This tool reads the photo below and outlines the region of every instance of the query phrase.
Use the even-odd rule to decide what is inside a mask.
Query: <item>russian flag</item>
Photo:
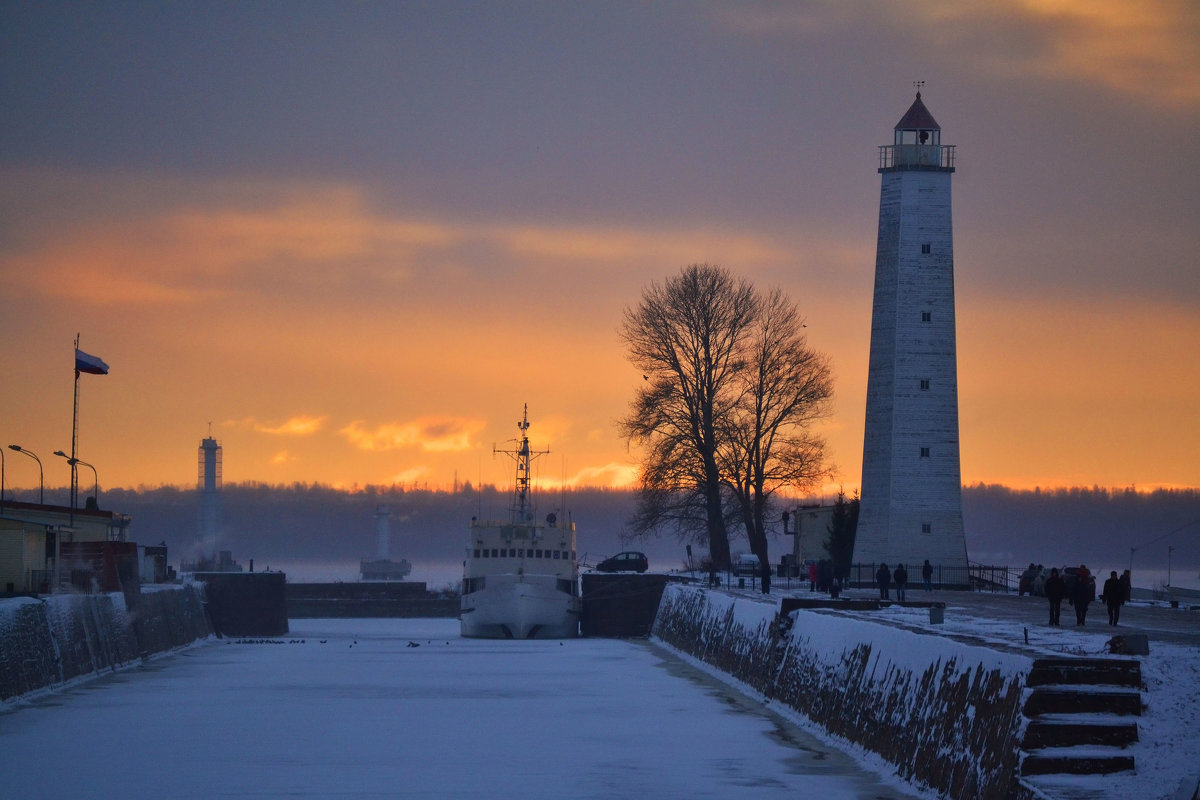
[[[76,348],[75,351],[75,367],[76,371],[90,374],[97,374],[101,375],[108,374],[109,370],[109,366],[101,359]]]

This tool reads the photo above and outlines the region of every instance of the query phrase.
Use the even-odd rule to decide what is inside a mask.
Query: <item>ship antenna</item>
[[[535,451],[531,450],[527,433],[530,426],[528,419],[528,407],[525,403],[523,419],[516,424],[521,433],[521,439],[513,440],[519,446],[514,450],[503,450],[494,446],[494,454],[503,453],[512,456],[516,462],[516,486],[511,511],[513,523],[527,523],[532,515],[528,510],[530,487],[530,463],[538,456],[549,453],[549,450]]]

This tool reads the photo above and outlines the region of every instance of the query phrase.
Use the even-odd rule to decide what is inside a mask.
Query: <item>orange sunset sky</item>
[[[830,355],[836,378],[835,413],[823,428],[838,476],[824,491],[857,488],[860,471],[879,184],[877,153],[912,100],[914,80],[957,155],[954,197],[962,480],[1013,485],[1200,486],[1200,176],[1200,5],[1190,0],[909,3],[342,3],[0,4],[0,444],[18,443],[41,456],[47,487],[67,484],[68,466],[51,452],[71,449],[73,339],[112,366],[110,375],[81,377],[78,451],[107,486],[195,485],[198,441],[210,431],[223,444],[225,482],[358,484],[508,482],[512,463],[491,450],[514,436],[523,403],[529,403],[532,441],[553,451],[536,463],[543,482],[626,486],[637,464],[615,430],[641,377],[626,362],[616,329],[644,286],[694,262],[719,263],[765,287],[779,284],[806,314],[810,345]],[[5,447],[7,487],[37,487],[36,464]]]

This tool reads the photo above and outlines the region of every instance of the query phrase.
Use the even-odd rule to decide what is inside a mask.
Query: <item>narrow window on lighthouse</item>
[[[931,254],[931,243],[923,243],[921,246],[921,254]]]
[[[923,391],[930,391],[930,379],[922,379],[920,382],[920,389]]]
[[[920,447],[920,457],[925,458],[930,457],[930,447]]]
[[[922,312],[922,322],[931,322],[932,316],[931,312]]]

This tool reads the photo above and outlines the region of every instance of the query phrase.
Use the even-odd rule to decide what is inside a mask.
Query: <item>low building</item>
[[[49,593],[56,584],[73,584],[80,589],[98,588],[103,591],[114,591],[120,588],[119,572],[121,561],[132,557],[136,576],[136,545],[128,541],[129,516],[116,512],[5,500],[0,511],[0,589],[8,593]]]
[[[792,564],[803,565],[809,561],[819,561],[830,558],[825,546],[829,538],[829,531],[833,515],[834,506],[815,504],[800,507],[790,513],[790,529],[788,533],[794,536],[792,558]]]

